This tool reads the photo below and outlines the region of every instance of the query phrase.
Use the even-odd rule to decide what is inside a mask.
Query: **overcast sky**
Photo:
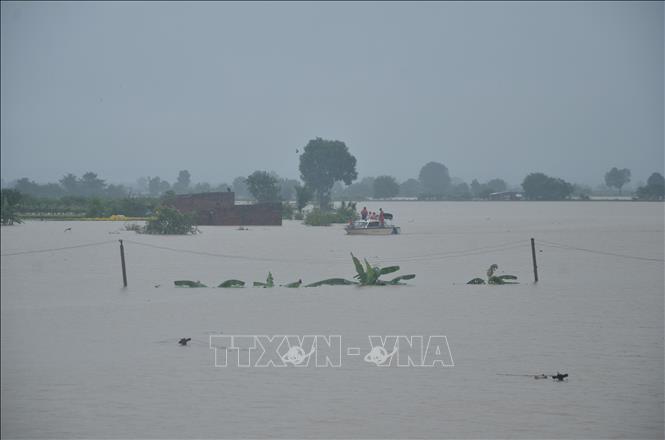
[[[123,2],[21,3],[1,2],[1,170],[4,181],[27,176],[39,182],[55,181],[70,171],[78,175],[90,170],[111,182],[133,182],[138,176],[158,176],[174,182],[179,169],[189,169],[193,181],[227,182],[258,169],[272,170],[286,177],[299,177],[297,150],[314,137],[343,140],[357,159],[360,176],[391,174],[401,180],[416,176],[426,161],[442,161],[453,175],[467,180],[499,177],[518,184],[529,171],[540,171],[576,182],[599,184],[610,167],[631,168],[634,182],[645,181],[651,172],[664,170],[664,10],[662,2],[517,3],[355,3],[231,3]]]

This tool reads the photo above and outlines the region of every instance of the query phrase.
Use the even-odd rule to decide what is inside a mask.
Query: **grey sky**
[[[286,177],[299,176],[297,150],[315,136],[343,140],[357,158],[360,176],[390,174],[401,180],[417,176],[421,165],[432,160],[446,163],[452,175],[466,180],[499,177],[518,184],[529,171],[540,171],[576,182],[599,183],[610,166],[629,167],[634,181],[645,180],[652,171],[664,171],[664,10],[662,2],[520,3],[219,3],[133,2],[1,3],[1,171],[5,181],[26,176],[41,182],[55,181],[69,171],[79,175],[90,169],[111,182],[132,182],[139,176],[158,175],[172,182],[180,169],[189,169],[194,181],[227,182],[258,169],[273,170]]]

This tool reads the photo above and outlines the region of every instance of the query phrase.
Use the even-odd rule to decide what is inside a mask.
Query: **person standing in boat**
[[[361,212],[361,216],[362,220],[367,220],[368,212],[366,207],[363,207],[362,211]]]
[[[384,227],[384,223],[385,219],[384,213],[382,209],[383,208],[380,208],[379,217],[380,226],[383,227]]]

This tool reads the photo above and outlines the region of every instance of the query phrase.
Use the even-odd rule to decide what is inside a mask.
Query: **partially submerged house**
[[[171,204],[182,213],[194,213],[197,225],[219,225],[234,226],[255,225],[282,225],[281,208],[281,203],[261,203],[242,205],[235,205],[235,192],[215,192],[177,195]]]

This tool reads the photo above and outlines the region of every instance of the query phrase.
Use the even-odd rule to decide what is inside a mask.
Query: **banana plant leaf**
[[[408,274],[406,275],[402,275],[394,278],[389,281],[388,284],[393,285],[400,284],[400,281],[413,279],[417,276],[414,274]]]
[[[174,282],[175,286],[180,287],[187,287],[194,288],[207,287],[206,285],[201,283],[200,281],[182,280],[177,280],[175,281]]]
[[[371,285],[375,284],[377,280],[379,275],[379,271],[378,268],[372,267],[366,259],[364,259],[365,266],[365,270],[367,275],[365,283],[361,283],[364,284]]]
[[[492,276],[494,277],[489,277],[488,281],[487,279],[487,284],[520,284],[518,283],[514,283],[510,281],[505,281],[499,276]],[[509,279],[513,279],[511,278],[506,278]]]
[[[511,275],[499,275],[498,278],[501,278],[503,280],[517,280],[517,276]]]
[[[298,280],[298,281],[290,283],[287,284],[282,287],[291,288],[298,288],[301,286],[302,282],[302,280]]]
[[[253,283],[253,287],[269,287],[267,283],[260,282],[254,281]]]
[[[366,281],[367,277],[367,275],[362,265],[358,259],[351,252],[352,259],[356,269],[357,273],[354,277],[355,278],[359,279],[359,281],[364,282]]]
[[[481,278],[475,278],[466,283],[469,284],[480,285],[487,284],[484,282],[486,281]]]
[[[398,266],[389,266],[380,269],[379,275],[383,275],[395,272],[399,270],[401,268]]]
[[[244,281],[234,279],[230,279],[230,280],[225,281],[218,286],[218,287],[223,288],[237,288],[244,287],[245,283]]]
[[[316,287],[324,285],[354,285],[359,283],[352,281],[351,281],[341,278],[329,278],[331,279],[327,279],[315,282],[304,286],[305,287]]]

